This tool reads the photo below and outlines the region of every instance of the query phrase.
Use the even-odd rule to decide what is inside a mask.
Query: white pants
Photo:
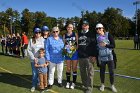
[[[63,62],[58,64],[54,63],[51,63],[50,61],[49,68],[49,77],[48,81],[49,85],[53,85],[54,81],[54,75],[55,69],[57,66],[57,73],[58,83],[62,83],[62,79],[63,67]]]

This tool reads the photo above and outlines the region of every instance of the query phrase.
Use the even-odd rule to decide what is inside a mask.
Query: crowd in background
[[[27,56],[27,52],[26,51],[28,43],[28,37],[27,37],[25,32],[22,32],[21,35],[18,33],[14,34],[16,33],[11,34],[7,34],[7,36],[1,35],[1,41],[2,53],[8,55],[13,55],[19,57],[23,57]],[[20,55],[21,54],[23,55]]]

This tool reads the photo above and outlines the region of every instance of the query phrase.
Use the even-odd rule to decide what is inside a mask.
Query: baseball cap
[[[41,32],[41,29],[39,28],[35,28],[34,30],[34,34],[35,33]]]
[[[43,26],[42,29],[43,33],[45,31],[49,31],[49,30],[48,26]]]
[[[89,25],[88,21],[84,20],[83,23],[84,24]]]
[[[100,23],[99,22],[96,26],[96,28],[103,28],[103,25]]]

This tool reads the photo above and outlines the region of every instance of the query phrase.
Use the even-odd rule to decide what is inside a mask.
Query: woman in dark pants
[[[108,66],[109,74],[110,78],[111,88],[113,92],[117,92],[117,90],[114,85],[114,62],[113,55],[112,51],[114,47],[115,49],[115,42],[112,36],[113,35],[111,35],[107,32],[105,32],[103,25],[100,23],[99,22],[96,26],[97,35],[96,35],[98,50],[98,60],[100,64],[100,74],[101,84],[102,82],[100,89],[102,91],[104,91],[105,86],[104,85],[105,75],[106,63]]]

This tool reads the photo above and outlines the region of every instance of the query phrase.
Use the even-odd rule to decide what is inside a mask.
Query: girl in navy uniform
[[[66,28],[67,30],[67,32],[63,37],[65,45],[65,48],[67,52],[65,56],[66,64],[67,68],[66,69],[66,75],[67,81],[66,88],[69,88],[74,89],[77,77],[77,71],[78,57],[77,47],[78,41],[78,37],[77,33],[73,32],[73,26],[72,24],[68,24]],[[73,72],[72,74],[73,76],[73,80],[71,86],[70,85],[70,80],[71,72],[71,68]],[[72,64],[72,69],[71,67]]]

